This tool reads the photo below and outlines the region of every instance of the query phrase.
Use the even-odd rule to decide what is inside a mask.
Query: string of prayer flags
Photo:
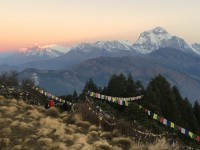
[[[62,99],[48,92],[43,90],[38,87],[33,87],[31,88],[46,96],[48,96],[48,97],[53,99],[62,103],[66,103],[65,102],[69,105],[73,105],[74,104],[70,102]]]
[[[143,95],[135,97],[130,97],[126,98],[116,97],[109,96],[98,93],[93,92],[89,91],[88,92],[89,96],[104,100],[108,100],[106,101],[112,102],[118,104],[122,106],[128,106],[129,104],[129,102],[141,99],[143,96]]]
[[[158,121],[163,124],[169,127],[174,129],[175,130],[179,131],[183,134],[191,138],[192,139],[196,140],[196,141],[200,142],[200,136],[198,136],[192,132],[187,130],[186,129],[179,126],[172,122],[168,120],[163,117],[159,116],[158,114],[154,113],[147,109],[142,107],[143,106],[139,105],[139,109],[143,109],[146,114],[147,112],[147,115],[152,117],[153,119]]]

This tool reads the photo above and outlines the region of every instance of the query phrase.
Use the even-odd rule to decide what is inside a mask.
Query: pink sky
[[[52,44],[70,45],[77,42],[84,41],[107,40],[127,40],[134,42],[142,31],[151,29],[157,26],[165,27],[171,34],[179,36],[183,38],[190,43],[200,43],[200,17],[197,16],[200,14],[200,0],[170,0],[166,1],[154,0],[110,0],[2,0],[0,3],[0,16],[1,20],[0,25],[0,51],[16,50],[25,47],[27,47],[36,43],[41,45]]]

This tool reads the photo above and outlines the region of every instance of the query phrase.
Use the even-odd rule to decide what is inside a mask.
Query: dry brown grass
[[[21,150],[22,149],[22,145],[14,145],[16,146],[12,147],[12,150]]]
[[[121,137],[115,137],[117,138],[113,138],[112,143],[113,145],[117,145],[118,147],[125,148],[129,149],[131,146],[131,140],[129,138]]]
[[[10,143],[10,139],[8,138],[0,138],[0,148],[3,150],[3,149],[7,150]]]
[[[105,142],[99,141],[97,143],[96,141],[93,145],[93,146],[95,149],[96,150],[113,150],[112,146]]]
[[[43,117],[42,113],[41,113],[36,109],[30,109],[32,110],[28,110],[26,114],[27,116],[35,119]]]
[[[154,144],[149,145],[148,148],[150,150],[169,150],[172,148],[170,146],[165,139],[165,138],[161,139],[160,139]]]
[[[8,127],[4,128],[0,130],[0,135],[3,137],[8,137],[11,133],[11,129]]]
[[[93,125],[92,124],[89,128],[89,131],[98,131],[98,130],[97,126]]]
[[[77,121],[75,124],[76,126],[86,128],[84,129],[88,129],[91,125],[88,121]]]
[[[18,101],[14,99],[9,100],[3,99],[0,95],[0,149],[29,150],[35,149],[50,150],[111,150],[148,149],[155,149],[170,148],[168,143],[163,139],[152,145],[146,146],[140,143],[135,143],[128,138],[120,137],[120,133],[119,130],[113,130],[112,132],[108,132],[100,131],[96,125],[91,125],[91,123],[87,121],[83,121],[82,117],[74,113],[61,113],[55,108],[53,108],[46,110],[42,107],[33,106],[29,105],[22,101]]]
[[[92,131],[88,133],[87,138],[87,143],[92,144],[95,142],[100,140],[100,138],[97,131]]]
[[[76,120],[77,122],[75,115],[71,113],[69,114],[68,114],[64,116],[63,115],[64,114],[61,114],[61,118],[63,116],[63,122],[67,123],[68,124],[75,124]]]
[[[50,108],[46,111],[46,115],[49,116],[57,118],[59,117],[60,113],[58,109],[54,107],[51,108]]]
[[[110,132],[103,132],[100,134],[100,138],[101,137],[108,140],[112,140],[112,133]]]

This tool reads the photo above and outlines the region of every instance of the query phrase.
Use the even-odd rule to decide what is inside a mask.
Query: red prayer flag
[[[196,140],[199,142],[200,142],[200,136],[197,136]]]
[[[160,117],[160,122],[163,123],[164,122],[164,118],[162,117]]]

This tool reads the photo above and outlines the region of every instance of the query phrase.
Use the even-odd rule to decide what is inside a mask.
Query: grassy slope
[[[0,97],[0,149],[25,150],[37,149],[49,150],[47,149],[56,150],[113,150],[123,150],[134,149],[148,149],[155,150],[168,149],[172,149],[165,139],[159,139],[156,143],[147,145],[140,143],[135,142],[129,138],[120,137],[115,133],[118,131],[108,132],[99,131],[97,127],[93,125],[86,121],[82,121],[80,115],[75,115],[64,112],[65,113],[60,113],[57,109],[53,108],[53,109],[46,110],[42,107],[38,107],[26,104],[24,101],[18,101],[14,99],[9,100],[4,98],[5,97]]]

